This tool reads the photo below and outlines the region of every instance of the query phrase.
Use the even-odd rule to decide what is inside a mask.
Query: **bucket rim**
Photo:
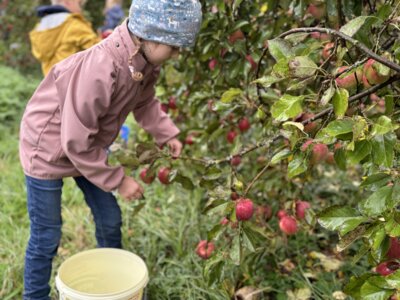
[[[56,283],[57,287],[67,291],[67,292],[77,296],[89,297],[93,299],[102,299],[99,297],[104,297],[104,299],[109,299],[105,297],[122,296],[129,295],[137,292],[146,287],[149,281],[148,269],[144,261],[141,257],[134,253],[123,249],[113,248],[96,248],[83,251],[75,254],[68,258],[62,263],[58,269],[56,277]],[[60,276],[60,272],[65,262],[84,256],[91,253],[98,252],[107,252],[105,251],[119,252],[126,256],[135,257],[143,265],[145,272],[143,278],[135,284],[128,288],[118,292],[102,294],[97,294],[82,292],[69,287],[63,282]]]

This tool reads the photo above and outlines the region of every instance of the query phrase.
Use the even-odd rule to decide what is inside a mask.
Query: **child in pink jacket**
[[[72,176],[82,191],[94,217],[96,228],[96,237],[99,247],[121,247],[121,212],[116,199],[111,192],[116,191],[125,200],[141,199],[144,189],[135,179],[125,175],[122,166],[110,166],[107,161],[107,149],[116,138],[122,125],[131,111],[140,126],[153,135],[159,145],[167,144],[174,158],[180,155],[182,145],[176,137],[179,131],[172,121],[161,109],[160,104],[155,98],[155,85],[161,63],[178,54],[179,48],[193,46],[201,21],[201,6],[198,0],[133,0],[129,17],[123,24],[117,27],[109,38],[86,50],[73,55],[54,66],[39,86],[28,103],[21,122],[20,135],[20,159],[26,178],[28,210],[31,223],[29,240],[25,258],[24,285],[24,300],[49,300],[52,258],[56,255],[61,236],[61,198],[63,178]]]

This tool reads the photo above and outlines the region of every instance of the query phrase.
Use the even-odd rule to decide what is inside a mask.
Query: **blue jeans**
[[[61,200],[63,180],[48,180],[36,179],[26,175],[27,197],[28,210],[30,221],[30,237],[26,251],[24,277],[24,300],[50,300],[49,294],[50,290],[49,282],[51,274],[53,257],[57,254],[57,249],[60,243],[62,222],[61,213]],[[105,192],[82,177],[73,178],[84,195],[86,202],[90,208],[94,218],[96,229],[96,236],[98,247],[104,247],[121,248],[121,211],[115,197],[110,192]]]

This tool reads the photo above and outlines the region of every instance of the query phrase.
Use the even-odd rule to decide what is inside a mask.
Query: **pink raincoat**
[[[120,128],[130,112],[133,112],[136,121],[155,138],[158,144],[163,144],[177,135],[179,131],[171,120],[161,109],[160,104],[155,98],[155,85],[158,75],[158,68],[146,62],[131,38],[125,21],[104,41],[86,50],[73,55],[54,66],[39,86],[28,103],[21,122],[20,135],[20,158],[25,174],[32,177],[42,179],[58,179],[71,176],[83,176],[103,190],[110,191],[118,188],[124,176],[123,168],[107,165],[107,149],[118,136]],[[130,57],[134,70],[143,74],[143,81],[133,81],[128,63]]]

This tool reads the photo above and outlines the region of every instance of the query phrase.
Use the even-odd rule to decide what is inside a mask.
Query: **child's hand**
[[[131,201],[131,200],[144,198],[143,197],[144,190],[143,188],[137,181],[132,178],[128,176],[125,176],[121,184],[118,189],[118,192],[121,197],[125,200]]]
[[[173,158],[177,158],[180,156],[182,148],[182,144],[177,138],[173,138],[167,142],[167,144],[169,148],[171,154]]]

